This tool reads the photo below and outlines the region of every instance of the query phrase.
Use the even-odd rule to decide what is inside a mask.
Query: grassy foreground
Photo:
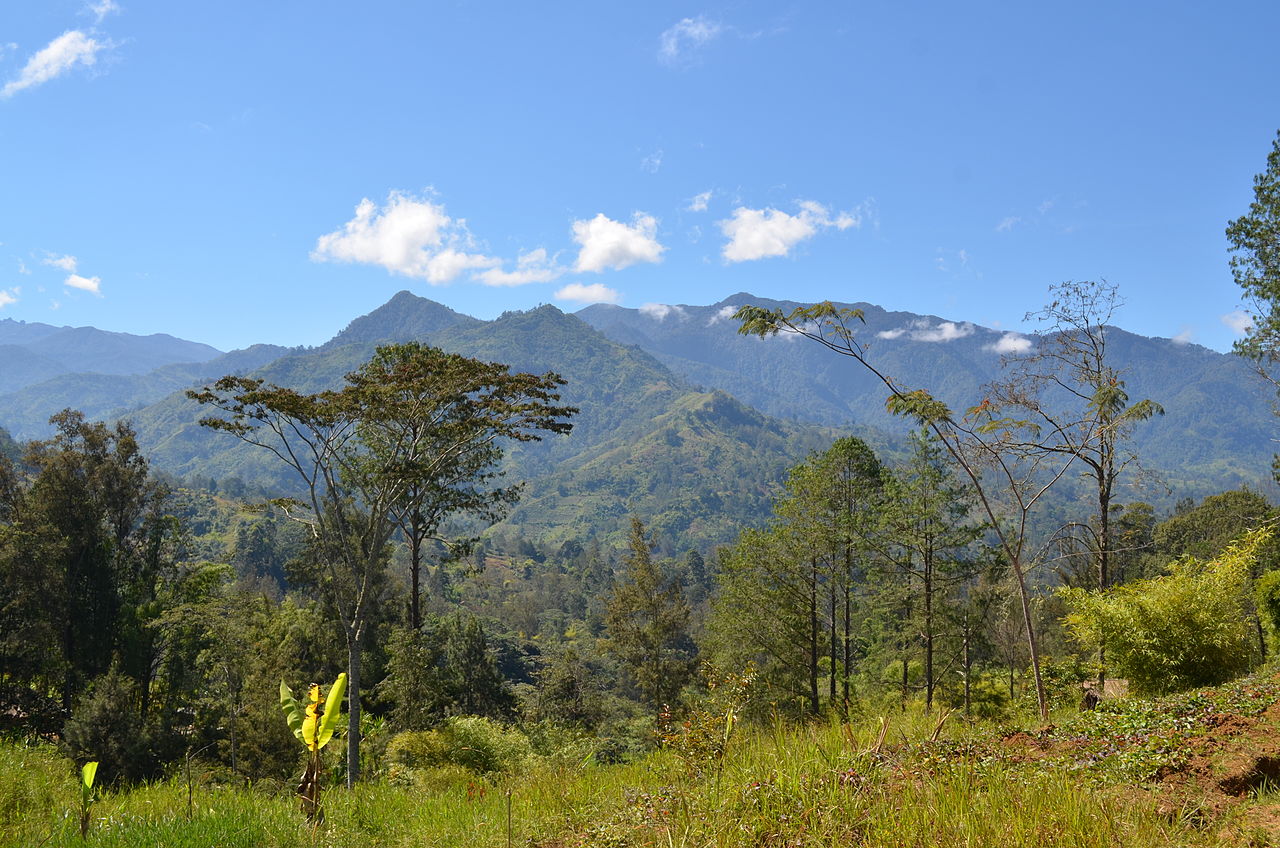
[[[947,721],[935,741],[936,717],[891,716],[884,734],[878,719],[859,726],[824,725],[743,729],[722,762],[663,750],[635,763],[609,766],[536,760],[521,773],[487,781],[458,768],[416,773],[396,784],[377,783],[325,793],[326,823],[315,830],[305,824],[288,787],[231,788],[195,778],[190,803],[184,777],[103,796],[94,807],[90,837],[81,842],[77,821],[78,790],[73,766],[48,746],[0,745],[0,846],[114,846],[170,848],[332,846],[543,846],[888,846],[1191,846],[1272,844],[1271,810],[1280,804],[1264,775],[1251,784],[1248,768],[1275,733],[1280,686],[1271,681],[1248,681],[1159,703],[1118,703],[1096,714],[1064,717],[1055,728],[1027,733]],[[1231,768],[1244,769],[1239,785],[1231,783]]]

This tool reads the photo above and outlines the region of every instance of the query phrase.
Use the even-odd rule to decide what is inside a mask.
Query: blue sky
[[[1240,300],[1227,266],[1224,224],[1244,212],[1280,121],[1280,65],[1275,60],[1278,2],[752,3],[216,2],[12,0],[0,6],[0,317],[180,336],[228,349],[258,342],[316,345],[404,288],[481,318],[551,302],[569,312],[596,298],[624,304],[712,303],[738,291],[803,300],[855,300],[1015,330],[1055,281],[1107,278],[1128,301],[1118,323],[1134,331],[1228,349]]]

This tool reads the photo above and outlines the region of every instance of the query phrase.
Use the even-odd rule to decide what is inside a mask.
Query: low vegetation
[[[1095,713],[1062,712],[1055,726],[977,723],[915,711],[859,720],[756,726],[694,721],[684,731],[714,737],[672,743],[633,762],[613,765],[535,745],[536,740],[482,719],[451,722],[449,731],[393,741],[384,769],[369,783],[327,794],[323,824],[308,826],[290,784],[265,780],[246,788],[201,764],[189,777],[180,771],[153,783],[105,793],[94,806],[87,839],[79,837],[77,773],[72,764],[47,745],[0,745],[0,844],[7,846],[348,846],[631,846],[853,845],[1197,846],[1267,844],[1264,825],[1275,807],[1266,765],[1253,746],[1280,729],[1280,679],[1261,676],[1160,701],[1125,699],[1105,702]],[[723,700],[703,716],[719,715]]]

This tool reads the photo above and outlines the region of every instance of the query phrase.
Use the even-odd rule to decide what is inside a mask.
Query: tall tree
[[[887,558],[912,586],[911,594],[919,599],[919,619],[904,622],[909,627],[918,626],[924,657],[926,713],[931,710],[937,681],[935,657],[940,625],[947,611],[944,605],[951,593],[977,573],[981,564],[969,549],[982,535],[983,527],[968,518],[973,494],[955,481],[953,473],[944,461],[944,451],[928,430],[911,434],[911,456],[907,465],[893,474],[888,485],[884,537],[888,544]]]
[[[1235,351],[1255,363],[1260,374],[1279,390],[1280,378],[1275,375],[1273,368],[1280,360],[1280,131],[1267,158],[1266,169],[1254,177],[1254,198],[1247,213],[1229,223],[1226,230],[1233,276],[1251,307],[1252,325],[1244,338],[1236,343]]]
[[[309,526],[329,577],[328,583],[348,647],[348,786],[359,780],[360,704],[362,658],[387,546],[414,488],[427,493],[457,484],[457,469],[472,461],[475,451],[500,439],[535,440],[544,432],[565,433],[572,427],[566,419],[577,410],[556,405],[563,380],[557,375],[510,374],[505,366],[450,356],[430,347],[384,348],[366,366],[348,375],[344,387],[309,395],[247,377],[228,376],[189,397],[222,411],[226,416],[205,418],[202,423],[271,452],[297,475],[304,487],[302,499],[279,501],[290,517]]]
[[[678,581],[669,579],[652,557],[652,545],[646,537],[643,523],[633,516],[629,538],[629,550],[626,560],[627,570],[622,582],[617,585],[608,603],[605,619],[608,632],[608,646],[626,668],[645,704],[655,711],[674,702],[693,672],[694,648],[688,629],[690,611]]]
[[[1073,466],[1075,456],[1010,448],[1012,444],[1027,445],[1029,422],[995,416],[993,405],[988,399],[959,416],[925,389],[913,389],[901,385],[872,362],[852,323],[863,321],[863,311],[826,302],[785,311],[748,305],[735,312],[740,333],[765,337],[783,332],[803,337],[857,362],[885,385],[889,392],[886,404],[891,413],[908,417],[931,430],[972,485],[981,512],[989,522],[998,545],[1011,570],[1025,626],[1025,633],[1041,718],[1047,721],[1049,705],[1040,666],[1039,647],[1027,574],[1037,557],[1029,548],[1031,516],[1048,491]],[[1043,439],[1051,442],[1054,434],[1046,434]]]
[[[983,414],[989,422],[1019,422],[1006,428],[1006,451],[1023,455],[1031,464],[1042,464],[1046,459],[1078,464],[1089,480],[1096,506],[1089,521],[1073,522],[1063,530],[1075,537],[1095,567],[1095,589],[1105,591],[1113,582],[1110,568],[1115,542],[1110,524],[1117,484],[1138,459],[1125,445],[1135,425],[1163,412],[1161,405],[1149,399],[1130,401],[1122,373],[1107,355],[1108,325],[1120,303],[1115,285],[1104,282],[1066,282],[1050,288],[1051,301],[1040,311],[1026,315],[1046,326],[1030,351],[1008,356],[1009,378],[991,385]],[[1101,690],[1106,678],[1105,642],[1098,643],[1098,685]]]

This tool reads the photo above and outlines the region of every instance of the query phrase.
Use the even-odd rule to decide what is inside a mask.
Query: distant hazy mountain
[[[51,431],[47,421],[51,415],[65,408],[77,408],[93,419],[115,419],[177,391],[229,374],[246,373],[278,358],[289,349],[262,344],[218,356],[207,361],[166,365],[144,374],[126,375],[95,373],[72,373],[59,375],[0,396],[0,421],[17,439],[24,440],[47,437]]]
[[[904,426],[884,411],[885,387],[858,364],[793,335],[763,340],[739,335],[730,314],[743,303],[787,310],[799,304],[740,293],[710,306],[675,306],[634,309],[598,304],[575,313],[610,338],[642,348],[694,384],[724,390],[764,412],[782,417],[837,426],[855,423],[898,432]],[[1149,467],[1159,470],[1169,483],[1222,488],[1269,479],[1274,436],[1279,429],[1268,394],[1243,361],[1199,346],[1140,336],[1108,327],[1108,356],[1123,370],[1131,399],[1150,398],[1164,405],[1166,414],[1136,428],[1133,444]],[[981,389],[1001,375],[1001,349],[1018,336],[979,326],[857,303],[866,318],[854,328],[877,367],[906,387],[928,389],[957,411],[979,402]]]
[[[207,345],[176,338],[166,334],[143,336],[103,331],[90,327],[63,327],[5,319],[0,321],[0,392],[10,392],[61,374],[88,372],[112,375],[142,374],[171,363],[195,363],[207,361],[220,355],[221,351]]]

